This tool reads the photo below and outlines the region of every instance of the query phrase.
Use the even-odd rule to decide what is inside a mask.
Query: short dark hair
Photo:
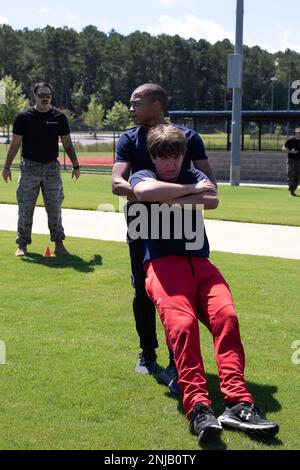
[[[159,157],[162,158],[174,157],[178,157],[185,154],[187,146],[187,140],[185,134],[181,130],[176,127],[172,125],[166,124],[160,124],[150,129],[147,136],[147,141],[148,149],[153,158]]]
[[[46,87],[48,87],[50,90],[52,94],[52,87],[49,83],[45,82],[39,82],[35,84],[33,88],[33,93],[36,94],[39,88]]]
[[[143,97],[149,98],[152,101],[159,101],[164,112],[167,108],[167,103],[168,101],[166,91],[160,85],[153,83],[147,83],[140,86],[134,90],[134,93],[137,93]]]

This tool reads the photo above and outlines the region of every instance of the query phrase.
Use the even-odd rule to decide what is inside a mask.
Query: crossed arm
[[[152,178],[148,178],[134,186],[133,192],[137,200],[141,202],[153,202],[166,203],[169,205],[178,204],[183,207],[186,203],[196,209],[198,205],[203,205],[205,210],[218,208],[218,197],[213,183],[208,180],[200,181],[193,184],[181,184],[158,181]]]
[[[130,162],[118,162],[114,164],[112,174],[112,190],[113,194],[126,197],[131,202],[136,202],[139,200],[128,181],[130,175],[131,167]],[[180,193],[180,191],[175,193],[175,198],[173,193],[174,187],[174,183],[166,183],[164,184],[169,185],[165,191],[164,196],[167,194],[167,199],[170,204],[177,203],[181,205],[186,204],[203,204],[203,199],[199,196],[200,192],[194,192],[194,194],[188,194],[186,189]],[[211,186],[207,186],[208,182],[206,182],[203,188],[210,192],[208,199],[216,198],[217,183],[214,177],[208,161],[206,160],[198,160],[194,162],[195,168],[206,174],[210,180]],[[156,201],[161,202],[166,202],[166,199],[163,201],[158,200],[155,193]],[[172,191],[168,193],[171,188]],[[205,183],[202,182],[201,185]],[[172,188],[169,186],[172,185]]]

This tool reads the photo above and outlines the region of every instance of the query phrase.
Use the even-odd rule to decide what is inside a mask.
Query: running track
[[[87,156],[81,155],[78,157],[79,163],[80,165],[85,166],[112,166],[113,164],[113,156]],[[60,156],[59,161],[62,164],[64,164],[64,158]],[[68,157],[66,159],[66,165],[71,165],[71,163]]]

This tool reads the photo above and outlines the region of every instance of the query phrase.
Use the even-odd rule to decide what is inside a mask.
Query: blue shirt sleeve
[[[181,184],[195,184],[200,181],[204,181],[208,180],[207,176],[202,172],[196,169],[192,169],[190,170],[186,170],[181,173],[177,182]]]
[[[143,182],[145,178],[150,178],[157,179],[157,177],[155,173],[149,170],[143,170],[135,173],[131,176],[130,181],[131,188],[134,189],[134,188],[138,183]]]
[[[132,162],[132,154],[133,152],[132,143],[126,133],[123,133],[120,137],[117,144],[116,155],[115,161],[118,162]]]
[[[191,136],[189,140],[189,151],[191,156],[191,160],[193,161],[200,160],[207,160],[208,158],[206,154],[205,147],[203,142],[200,136],[195,131]]]

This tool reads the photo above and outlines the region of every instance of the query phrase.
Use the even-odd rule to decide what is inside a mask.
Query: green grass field
[[[5,274],[0,285],[1,304],[0,309],[1,330],[0,340],[5,342],[7,350],[7,365],[0,365],[1,389],[0,425],[0,449],[163,449],[188,450],[199,449],[196,438],[189,433],[188,424],[183,414],[181,402],[169,395],[167,387],[156,382],[156,378],[136,375],[133,370],[138,350],[138,343],[131,311],[132,289],[130,285],[128,252],[125,244],[69,238],[66,245],[73,254],[63,259],[41,257],[49,237],[34,235],[28,258],[18,259],[13,256],[14,248],[14,233],[1,232],[0,270]],[[211,449],[299,449],[300,429],[299,377],[300,365],[292,364],[292,342],[299,339],[299,290],[300,266],[298,261],[227,254],[213,253],[212,259],[222,271],[230,284],[235,298],[247,360],[246,374],[251,392],[255,395],[258,406],[281,425],[278,437],[270,440],[258,439],[233,431],[224,431],[220,442],[207,445]],[[216,414],[223,411],[222,399],[220,395],[211,338],[208,332],[201,326],[201,339],[209,386]],[[158,359],[160,366],[167,365],[167,354],[162,328],[158,321],[159,344]]]
[[[206,148],[208,151],[219,150],[225,150],[227,147],[227,133],[222,133],[208,134],[200,133]],[[269,133],[262,134],[261,144],[262,150],[267,151],[281,151],[283,145],[287,139],[286,136],[279,136],[273,135],[271,138]],[[259,145],[258,134],[255,139],[250,138],[250,135],[245,131],[244,142],[244,151],[259,151]]]
[[[300,226],[300,198],[289,198],[287,188],[281,188],[249,187],[245,186],[237,187],[233,187],[226,185],[219,185],[219,193],[220,203],[218,209],[213,211],[206,211],[206,218],[247,222]],[[76,182],[71,179],[70,173],[62,173],[64,187],[65,199],[63,207],[67,208],[86,209],[95,210],[102,204],[109,204],[118,211],[119,199],[111,193],[111,175],[82,174],[81,178]],[[15,194],[18,176],[18,172],[13,170],[13,182],[8,184],[0,180],[0,203],[16,203],[16,198]],[[38,203],[40,205],[44,204],[40,196]]]

